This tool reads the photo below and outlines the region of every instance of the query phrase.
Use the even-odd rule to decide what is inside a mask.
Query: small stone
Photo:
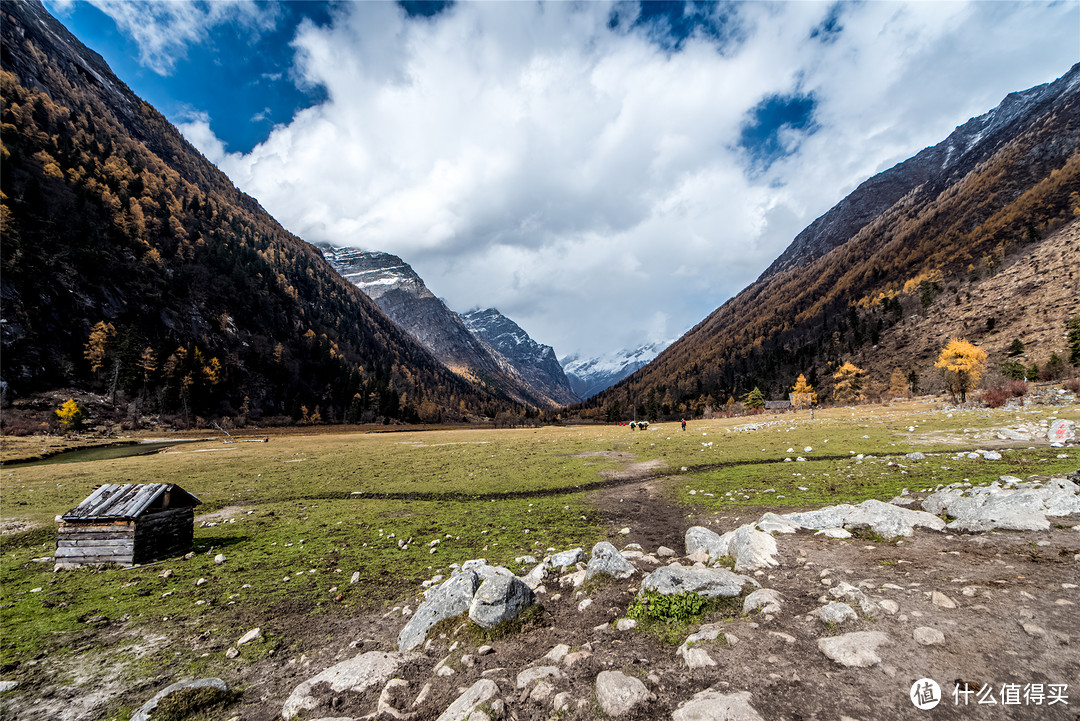
[[[557,665],[566,657],[570,650],[569,646],[565,644],[558,644],[551,649],[543,658],[542,660],[546,660]]]
[[[214,558],[214,563],[219,564],[223,563],[227,560],[225,554],[217,554]]]
[[[561,670],[554,666],[540,666],[526,669],[520,672],[516,679],[516,686],[519,690],[527,687],[531,684],[542,679],[552,679],[556,681],[562,680],[565,676]]]
[[[836,663],[848,667],[869,667],[880,663],[881,659],[877,652],[879,646],[890,643],[889,637],[881,632],[864,632],[851,632],[840,636],[819,639],[818,646],[823,653]]]
[[[619,671],[602,671],[597,677],[595,683],[595,689],[597,701],[601,709],[606,716],[617,717],[627,714],[642,706],[647,704],[657,698],[639,679],[629,676]]]
[[[884,610],[891,615],[895,615],[899,610],[899,604],[895,601],[888,599],[878,601],[878,605]]]
[[[226,659],[234,659],[239,656],[239,652],[237,648],[233,647],[230,647],[225,654]]]
[[[196,586],[201,586],[207,583],[207,579],[203,578],[199,578],[195,583]]]
[[[1046,631],[1041,627],[1032,623],[1023,623],[1022,626],[1025,632],[1032,636],[1046,636]]]
[[[672,721],[764,721],[763,717],[750,705],[751,693],[747,691],[726,695],[712,688],[694,695],[691,699],[680,704],[671,717]]]
[[[857,620],[858,617],[855,611],[848,605],[844,603],[834,601],[818,609],[815,613],[821,621],[827,624],[843,625],[844,622]]]
[[[554,694],[554,687],[543,679],[536,682],[528,697],[530,701],[540,704],[546,704],[547,700]]]
[[[922,645],[939,645],[944,643],[945,637],[943,633],[939,630],[927,627],[919,627],[913,630],[913,637],[916,642]]]
[[[261,638],[261,629],[257,627],[245,633],[236,643],[236,647]]]
[[[476,655],[481,656],[486,656],[495,653],[495,649],[489,645],[485,645],[480,647],[476,650]]]
[[[945,609],[953,609],[957,608],[956,603],[949,597],[943,593],[934,590],[931,594],[931,602],[938,607]]]
[[[2,681],[0,684],[0,693],[1,693],[13,690],[19,686],[19,682],[15,681]]]
[[[635,619],[624,618],[619,620],[616,624],[616,630],[621,631],[628,631],[633,629],[637,627],[638,623]]]

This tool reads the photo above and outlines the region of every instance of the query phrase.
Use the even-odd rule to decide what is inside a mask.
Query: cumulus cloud
[[[210,29],[221,24],[234,23],[246,31],[264,31],[274,27],[278,11],[274,5],[253,0],[174,0],[147,2],[137,2],[130,0],[91,0],[93,5],[110,17],[121,31],[129,35],[139,47],[141,64],[162,75],[171,73],[177,59],[185,55],[189,46],[205,40]]]
[[[401,255],[453,309],[496,306],[560,354],[596,353],[682,334],[759,274],[803,228],[868,177],[941,140],[958,124],[995,106],[1005,94],[1062,75],[1076,58],[1077,4],[983,3],[794,3],[718,6],[706,32],[692,32],[675,43],[657,41],[658,23],[638,24],[634,6],[599,3],[460,3],[432,18],[410,18],[394,3],[347,3],[337,7],[329,25],[300,24],[294,40],[296,82],[325,89],[327,101],[300,112],[248,154],[228,154],[203,117],[181,125],[188,138],[287,227],[305,239],[384,250]],[[773,128],[770,164],[757,163],[743,133],[757,109],[775,98],[798,100],[802,121]]]

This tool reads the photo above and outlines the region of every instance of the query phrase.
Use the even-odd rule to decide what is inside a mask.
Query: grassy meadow
[[[35,528],[3,536],[0,548],[0,661],[5,678],[18,678],[45,654],[55,657],[95,650],[109,652],[135,677],[150,664],[171,663],[175,674],[221,673],[222,654],[192,654],[186,637],[206,631],[230,640],[278,613],[346,614],[389,607],[417,591],[422,581],[468,559],[480,557],[521,571],[514,558],[581,546],[618,535],[605,526],[587,488],[634,462],[661,460],[665,467],[648,471],[672,503],[685,504],[687,514],[716,512],[745,505],[802,508],[895,495],[957,481],[986,482],[1003,475],[1070,472],[1080,468],[1080,449],[1052,449],[1041,443],[991,441],[992,429],[1040,422],[1057,416],[1080,421],[1078,406],[957,411],[930,402],[820,410],[812,421],[808,413],[690,422],[685,433],[677,423],[660,423],[643,432],[616,425],[381,433],[300,431],[273,435],[266,444],[184,443],[149,456],[42,465],[4,465],[0,478],[3,520],[37,524]],[[52,572],[57,516],[74,507],[100,483],[175,482],[202,500],[197,512],[194,555],[134,568]],[[288,654],[291,640],[270,635],[264,643],[243,646],[242,659],[274,649]],[[955,450],[1007,446],[1000,461],[958,458]],[[148,647],[133,645],[132,638],[162,637]],[[902,458],[911,450],[932,454],[918,462]]]

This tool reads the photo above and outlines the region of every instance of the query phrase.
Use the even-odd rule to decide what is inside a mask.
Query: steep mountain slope
[[[781,397],[802,372],[825,398],[831,388],[831,372],[842,360],[870,357],[882,334],[902,319],[944,302],[963,303],[968,284],[997,271],[1015,254],[1063,226],[1080,212],[1080,68],[1079,64],[1055,82],[1008,96],[997,108],[962,125],[942,143],[871,179],[806,229],[761,277],[699,324],[642,370],[591,400],[582,413],[599,416],[601,407],[641,405],[650,390],[669,395],[692,411],[700,411],[759,386],[768,396]],[[927,376],[934,374],[926,362],[905,356],[878,362]],[[1020,334],[1018,330],[999,325],[999,332]]]
[[[551,398],[545,388],[535,388],[517,372],[510,361],[502,357],[469,330],[463,320],[430,291],[409,264],[397,256],[382,252],[319,243],[315,244],[335,269],[347,280],[365,293],[396,323],[454,373],[481,384],[520,403],[542,407],[552,407],[563,404]]]
[[[668,341],[644,345],[640,348],[623,350],[594,358],[584,358],[576,354],[565,357],[560,361],[572,388],[582,399],[588,399],[622,380],[646,365],[671,343]]]
[[[2,338],[4,380],[9,396],[62,386],[97,387],[131,402],[133,414],[158,411],[195,415],[259,416],[268,414],[335,420],[408,419],[458,413],[462,407],[498,409],[497,398],[453,375],[384,315],[374,303],[336,273],[314,248],[287,232],[182,138],[177,130],[115,77],[101,58],[81,44],[36,1],[2,4],[3,155]]]
[[[574,392],[551,346],[537,343],[517,324],[493,308],[474,310],[461,315],[461,320],[472,333],[510,362],[530,387],[561,406],[580,401],[580,397]]]

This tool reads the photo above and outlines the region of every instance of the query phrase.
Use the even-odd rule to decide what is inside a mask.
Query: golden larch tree
[[[792,390],[791,398],[793,406],[797,409],[808,407],[817,403],[817,395],[814,391],[812,386],[807,381],[804,374],[800,374]]]
[[[115,328],[112,324],[100,321],[93,326],[83,354],[90,362],[93,373],[99,371],[104,365],[115,335]]]
[[[890,385],[888,393],[895,398],[906,398],[909,396],[910,388],[907,375],[901,369],[895,369],[890,376]]]
[[[836,402],[843,403],[850,403],[864,400],[865,396],[863,392],[863,381],[866,371],[856,366],[849,361],[844,363],[832,376],[835,382],[833,397]]]
[[[954,399],[959,395],[961,403],[966,402],[966,393],[978,385],[988,356],[985,351],[964,339],[952,338],[942,350],[934,367],[942,369],[946,383]]]

